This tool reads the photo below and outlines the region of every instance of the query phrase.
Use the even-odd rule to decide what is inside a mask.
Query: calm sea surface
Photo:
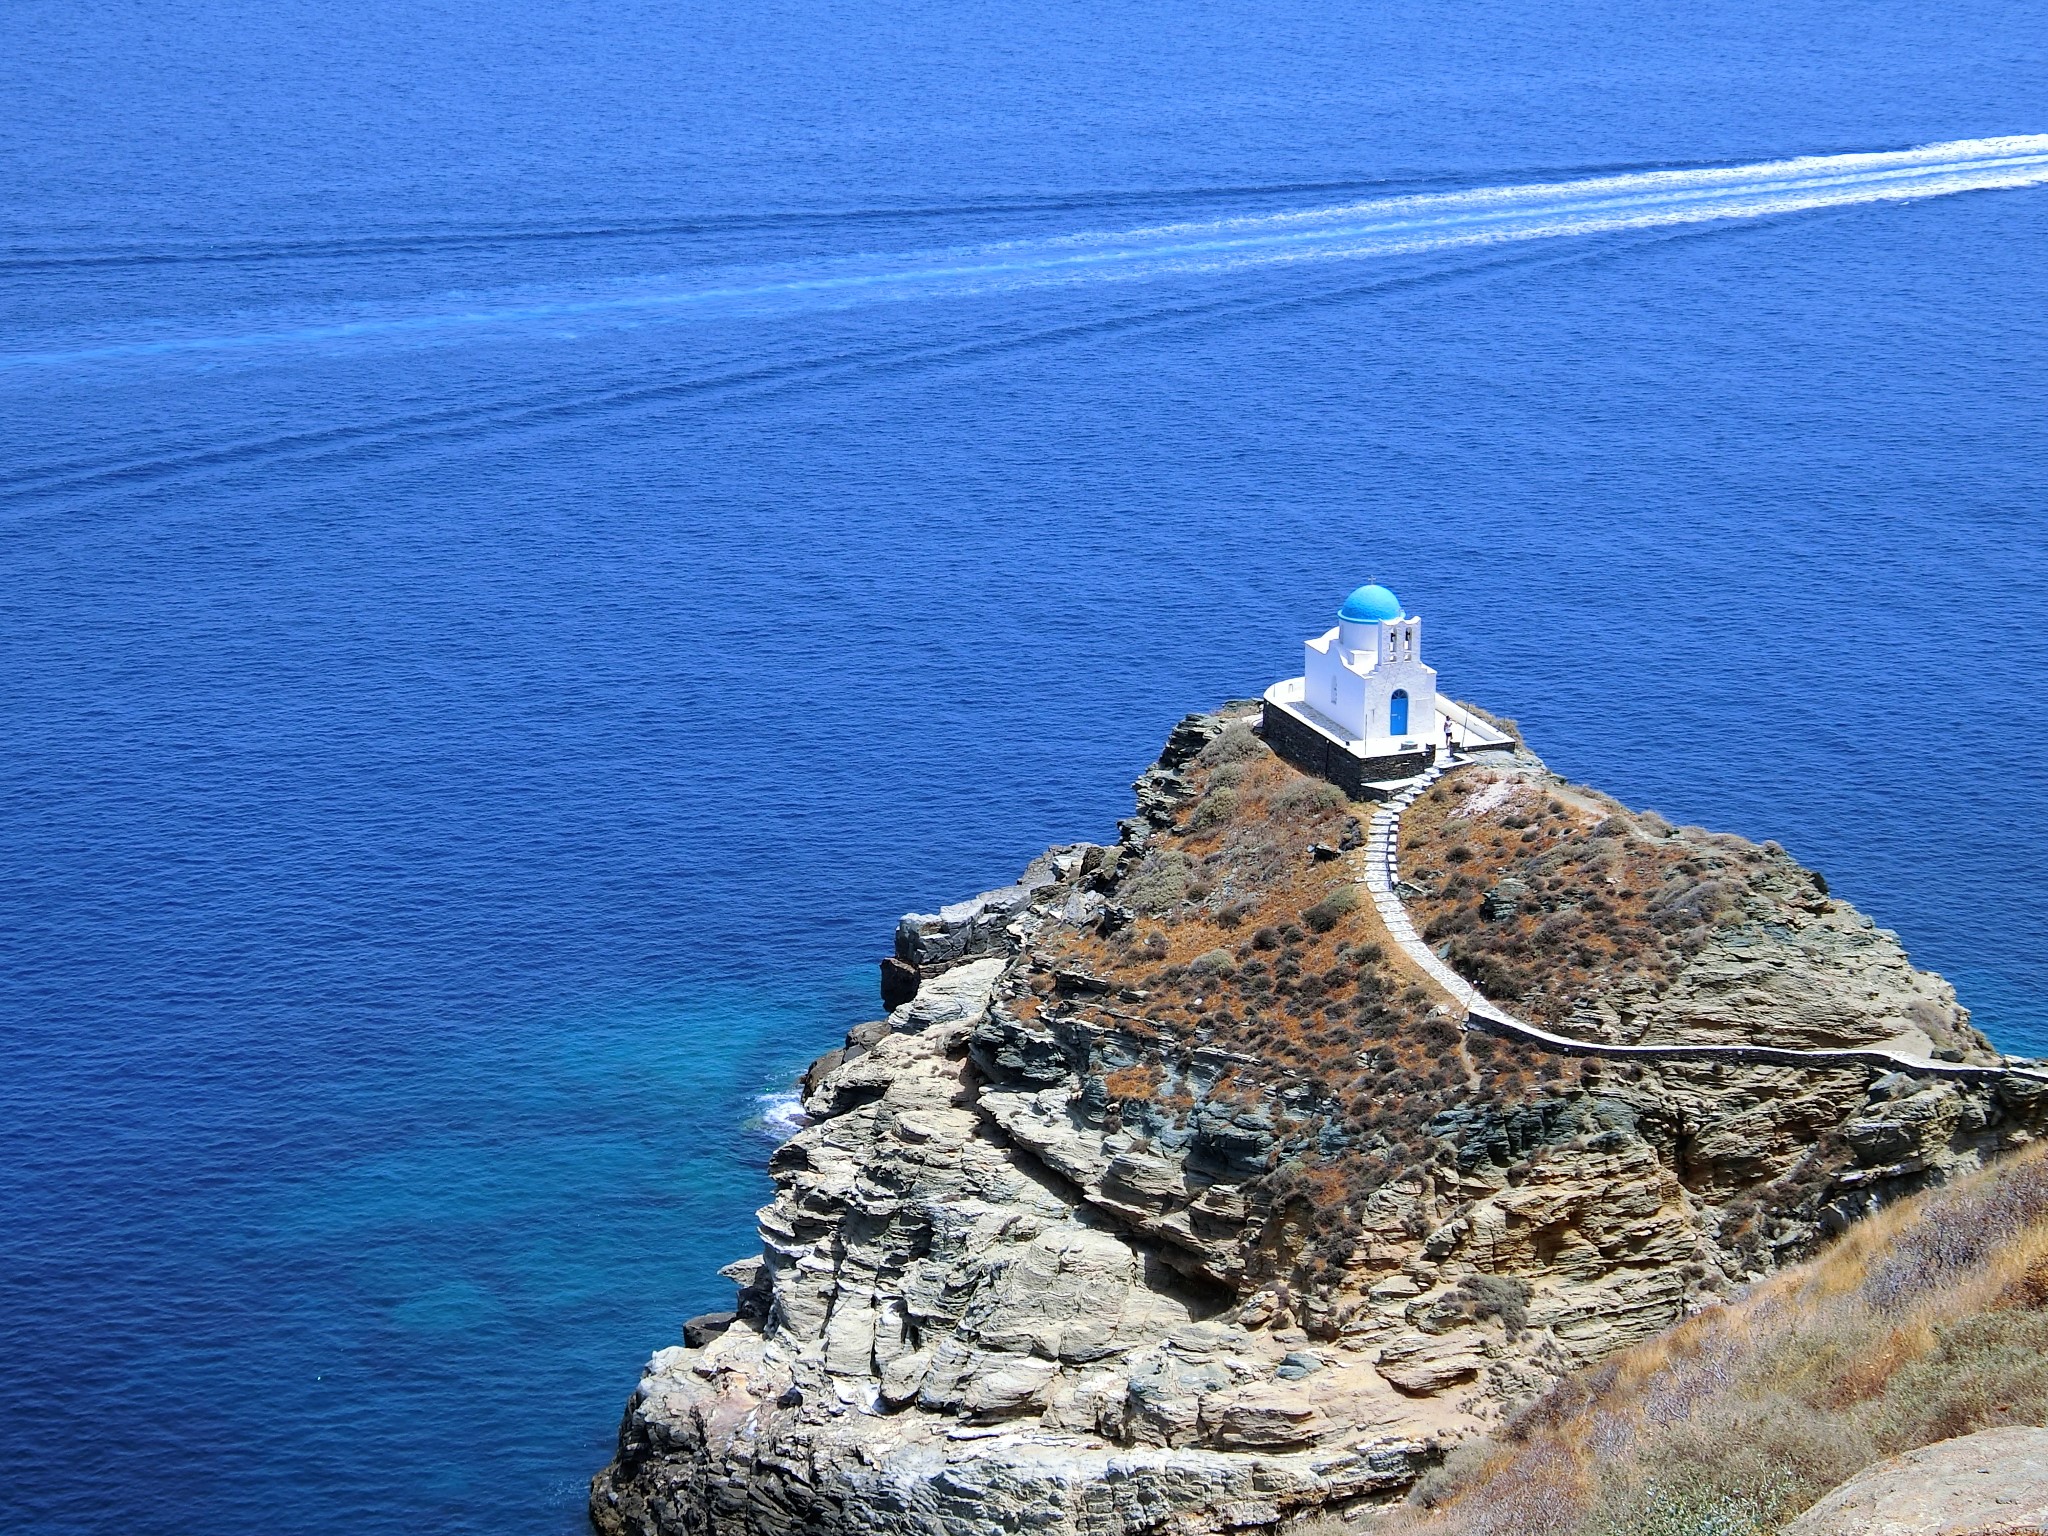
[[[1555,765],[1674,818],[1781,840],[1942,971],[2008,1049],[2048,1051],[2043,719],[2048,713],[2048,187],[1859,202],[1851,181],[1771,171],[1750,218],[1673,223],[1723,167],[2048,131],[2048,10],[2000,2],[1208,3],[388,0],[16,0],[0,22],[0,1527],[27,1532],[566,1535],[644,1356],[730,1292],[713,1269],[748,1250],[775,1100],[804,1060],[864,1015],[895,915],[1004,881],[1048,841],[1105,837],[1175,717],[1282,676],[1349,586],[1376,576],[1423,614],[1447,688],[1517,717]]]

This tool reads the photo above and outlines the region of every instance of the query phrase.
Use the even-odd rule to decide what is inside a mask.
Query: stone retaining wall
[[[1371,758],[1359,757],[1292,714],[1266,700],[1260,730],[1265,741],[1279,756],[1294,766],[1337,785],[1354,799],[1383,800],[1388,797],[1382,783],[1411,778],[1427,770],[1437,754],[1434,745],[1413,752]]]
[[[2009,1066],[1978,1066],[1927,1060],[1874,1048],[1800,1049],[1753,1045],[1685,1044],[1628,1045],[1582,1040],[1527,1024],[1485,1005],[1470,1009],[1466,1027],[1571,1055],[1623,1059],[1700,1060],[1817,1068],[1858,1065],[1882,1072],[1902,1071],[1910,1074],[1992,1085],[2009,1077],[2041,1078],[2039,1073]]]

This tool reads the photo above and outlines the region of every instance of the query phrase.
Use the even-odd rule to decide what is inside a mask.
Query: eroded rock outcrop
[[[1182,722],[1115,847],[1055,849],[1015,887],[905,923],[897,955],[925,971],[917,995],[821,1061],[806,1079],[808,1125],[775,1154],[760,1257],[727,1270],[742,1287],[731,1326],[655,1355],[625,1417],[617,1460],[593,1483],[592,1517],[604,1533],[1223,1531],[1399,1491],[1456,1440],[1488,1427],[1571,1368],[1654,1333],[1718,1291],[1799,1255],[1880,1201],[2022,1143],[2048,1121],[2048,1085],[2026,1079],[1944,1080],[1857,1065],[1609,1064],[1479,1035],[1387,944],[1371,906],[1352,897],[1361,843],[1355,807],[1277,760],[1229,713]],[[1915,971],[1859,918],[1771,854],[1758,866],[1810,908],[1780,957],[1724,986],[1726,924],[1642,985],[1667,1007],[1687,963],[1732,1030],[1750,1015],[1813,1040],[1850,1014],[1886,1039],[1929,1020],[1977,1055],[1989,1055],[1938,980]]]

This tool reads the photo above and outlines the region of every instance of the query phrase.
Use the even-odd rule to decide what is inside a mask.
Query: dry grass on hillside
[[[1881,1457],[1997,1425],[2048,1423],[2048,1147],[2038,1146],[1955,1185],[1907,1200],[1853,1228],[1828,1253],[1597,1367],[1568,1378],[1518,1417],[1497,1439],[1462,1446],[1403,1506],[1359,1526],[1326,1520],[1326,1533],[1363,1529],[1412,1536],[1767,1536],[1834,1486]]]
[[[1293,1279],[1314,1290],[1332,1284],[1358,1235],[1355,1209],[1375,1188],[1436,1156],[1426,1128],[1438,1111],[1476,1096],[1511,1099],[1576,1083],[1583,1067],[1577,1060],[1488,1040],[1474,1047],[1410,963],[1392,947],[1375,910],[1358,885],[1366,808],[1273,755],[1243,724],[1230,727],[1182,770],[1194,792],[1171,827],[1115,872],[1108,895],[1137,915],[1130,925],[1107,934],[1066,928],[1050,931],[1035,946],[1041,1002],[1059,995],[1058,974],[1081,972],[1112,985],[1102,998],[1061,997],[1062,1004],[1166,1044],[1216,1046],[1257,1060],[1254,1079],[1304,1082],[1328,1105],[1327,1136],[1314,1134],[1315,1149],[1280,1159],[1263,1194],[1299,1203],[1310,1238]],[[1177,1117],[1190,1109],[1147,1063],[1111,1075],[1105,1086],[1115,1102]]]
[[[1078,970],[1114,983],[1125,998],[1102,1005],[1123,1022],[1140,1016],[1146,1026],[1176,1041],[1215,1045],[1249,1054],[1337,1092],[1402,1071],[1419,1084],[1461,1082],[1468,1071],[1454,1026],[1426,1027],[1437,1000],[1389,947],[1370,903],[1361,899],[1350,860],[1317,859],[1312,849],[1362,842],[1360,812],[1334,787],[1290,768],[1240,725],[1225,733],[1184,771],[1196,790],[1175,825],[1117,871],[1109,896],[1136,914],[1130,925],[1106,934],[1061,928],[1040,941],[1041,991],[1051,994],[1056,970]],[[1356,1058],[1372,1048],[1386,1052],[1378,1071],[1364,1072]]]
[[[1818,909],[1826,905],[1825,892],[1774,845],[1760,847],[1737,837],[1674,827],[1653,812],[1632,813],[1599,793],[1477,767],[1448,776],[1417,801],[1403,819],[1402,868],[1425,889],[1412,908],[1424,937],[1488,995],[1541,1022],[1562,1022],[1576,1001],[1623,980],[1637,980],[1660,993],[1724,922],[1740,920],[1745,905],[1763,888]]]

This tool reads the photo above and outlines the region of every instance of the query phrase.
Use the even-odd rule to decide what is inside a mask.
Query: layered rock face
[[[1398,1493],[1457,1439],[1486,1428],[1569,1369],[1657,1331],[1720,1289],[1798,1255],[1879,1201],[2026,1141],[2048,1118],[2048,1091],[2024,1079],[1947,1081],[1850,1065],[1604,1064],[1475,1034],[1385,942],[1370,904],[1355,900],[1360,841],[1355,807],[1272,757],[1230,711],[1182,722],[1116,846],[1057,849],[1004,891],[904,924],[898,962],[923,974],[917,995],[816,1065],[806,1082],[809,1125],[775,1154],[760,1256],[727,1269],[741,1286],[735,1322],[702,1344],[657,1352],[625,1416],[617,1459],[592,1484],[592,1519],[609,1533],[1223,1531]],[[1920,1036],[1989,1059],[1944,987],[1782,857],[1724,845],[1745,882],[1735,921],[1641,965],[1612,945],[1588,957],[1573,1016],[1596,1019],[1606,982],[1644,1005],[1712,995],[1727,1026],[1816,1037],[1812,1020],[1857,1019],[1856,1038]],[[1741,921],[1768,926],[1774,879],[1810,908],[1783,940],[1806,958],[1748,966],[1737,988],[1712,980]],[[1527,755],[1487,773],[1553,788]],[[1846,935],[1855,963],[1839,961],[1814,929]]]

